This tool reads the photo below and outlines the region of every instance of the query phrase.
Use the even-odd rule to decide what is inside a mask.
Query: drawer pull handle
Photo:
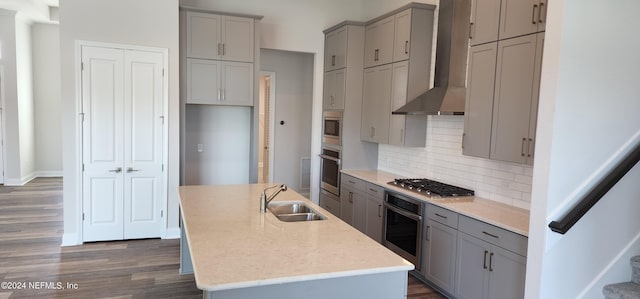
[[[405,41],[404,52],[406,54],[408,54],[408,45],[409,41]]]
[[[349,183],[354,184],[355,184],[355,182],[351,180],[348,180]]]
[[[489,265],[489,271],[493,272],[491,271],[493,271],[492,264],[492,258],[494,254],[493,252],[491,253],[490,254],[489,260],[490,258]]]
[[[487,269],[487,266],[486,261],[488,252],[486,249],[484,252],[483,267],[485,269]]]
[[[491,237],[498,239],[499,239],[499,236],[489,233],[485,231],[483,231],[483,235],[484,234]]]
[[[533,5],[532,16],[532,24],[536,24],[536,20],[535,16],[536,10],[538,6],[539,5],[535,4]]]
[[[435,213],[435,215],[441,218],[446,219],[449,217],[441,215],[439,213]]]
[[[381,218],[382,216],[382,206],[380,203],[378,206],[378,217]]]
[[[374,189],[372,189],[374,188],[369,188],[370,191],[377,193],[379,191]]]
[[[426,236],[425,240],[429,242],[430,242],[429,234],[430,228],[430,226],[427,226],[426,229],[426,233],[425,238]]]

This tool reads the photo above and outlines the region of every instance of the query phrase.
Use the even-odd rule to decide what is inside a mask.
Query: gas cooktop
[[[387,183],[401,188],[410,190],[417,193],[431,197],[452,197],[473,196],[475,191],[467,189],[423,178],[409,178],[407,179],[395,179],[389,183]]]

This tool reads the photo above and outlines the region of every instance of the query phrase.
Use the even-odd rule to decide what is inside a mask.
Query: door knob
[[[134,172],[140,171],[139,170],[131,168],[133,167],[128,167],[127,169],[127,173]]]
[[[123,170],[122,169],[121,167],[116,167],[115,169],[109,170],[109,172],[119,173]]]

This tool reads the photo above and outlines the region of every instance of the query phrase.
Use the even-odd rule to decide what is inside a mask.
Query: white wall
[[[584,193],[625,150],[627,145],[640,142],[640,119],[637,114],[640,109],[640,88],[638,84],[638,67],[640,63],[640,42],[636,32],[640,25],[637,13],[640,9],[640,2],[631,0],[618,1],[605,5],[598,0],[575,1],[558,0],[549,2],[542,76],[539,115],[537,142],[532,194],[536,202],[532,206],[527,278],[526,298],[602,298],[602,286],[606,283],[629,281],[631,272],[627,257],[640,253],[640,185],[640,166],[636,165],[596,206],[565,235],[554,234],[546,227],[550,221],[557,220],[576,203],[575,198]]]
[[[62,162],[62,102],[60,96],[60,41],[59,26],[54,24],[34,23],[32,28],[33,91],[35,120],[35,170],[37,176],[61,176],[63,167]]]
[[[168,235],[178,237],[178,199],[177,190],[179,181],[179,37],[178,0],[138,0],[134,1],[118,0],[107,1],[97,0],[65,0],[60,3],[60,20],[61,82],[63,131],[64,219],[64,227],[63,244],[75,244],[79,242],[80,212],[81,199],[78,182],[80,165],[78,159],[79,152],[76,146],[79,129],[79,113],[76,79],[77,69],[76,42],[81,40],[131,44],[170,49],[168,59],[169,105],[168,126],[169,130],[168,175]]]
[[[33,86],[32,73],[31,46],[31,24],[25,18],[18,14],[16,18],[16,66],[18,105],[18,117],[20,152],[20,177],[22,182],[26,182],[35,177],[35,141],[34,118]]]
[[[270,121],[275,122],[274,131],[274,151],[273,172],[273,182],[286,184],[296,191],[300,191],[300,158],[311,156],[311,125],[313,86],[313,64],[314,58],[313,54],[296,52],[261,49],[261,70],[275,72],[275,99],[272,99],[271,105],[275,104],[275,117]],[[286,123],[280,126],[280,120]]]
[[[532,166],[509,163],[471,157],[462,155],[462,147],[461,143],[464,126],[464,116],[429,116],[427,127],[427,146],[423,148],[409,148],[386,145],[379,145],[379,157],[378,168],[384,170],[410,177],[426,177],[474,190],[476,195],[485,198],[528,210],[531,203]]]

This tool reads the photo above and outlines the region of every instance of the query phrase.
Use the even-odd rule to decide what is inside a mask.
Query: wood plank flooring
[[[10,187],[0,186],[0,280],[3,284],[0,290],[0,299],[11,298],[202,298],[202,292],[196,288],[193,275],[179,275],[179,239],[168,240],[154,239],[89,243],[80,246],[60,247],[63,230],[62,191],[62,178],[38,178],[21,187]],[[409,275],[408,299],[425,299],[444,298],[438,293]],[[8,290],[5,282],[24,288]]]

